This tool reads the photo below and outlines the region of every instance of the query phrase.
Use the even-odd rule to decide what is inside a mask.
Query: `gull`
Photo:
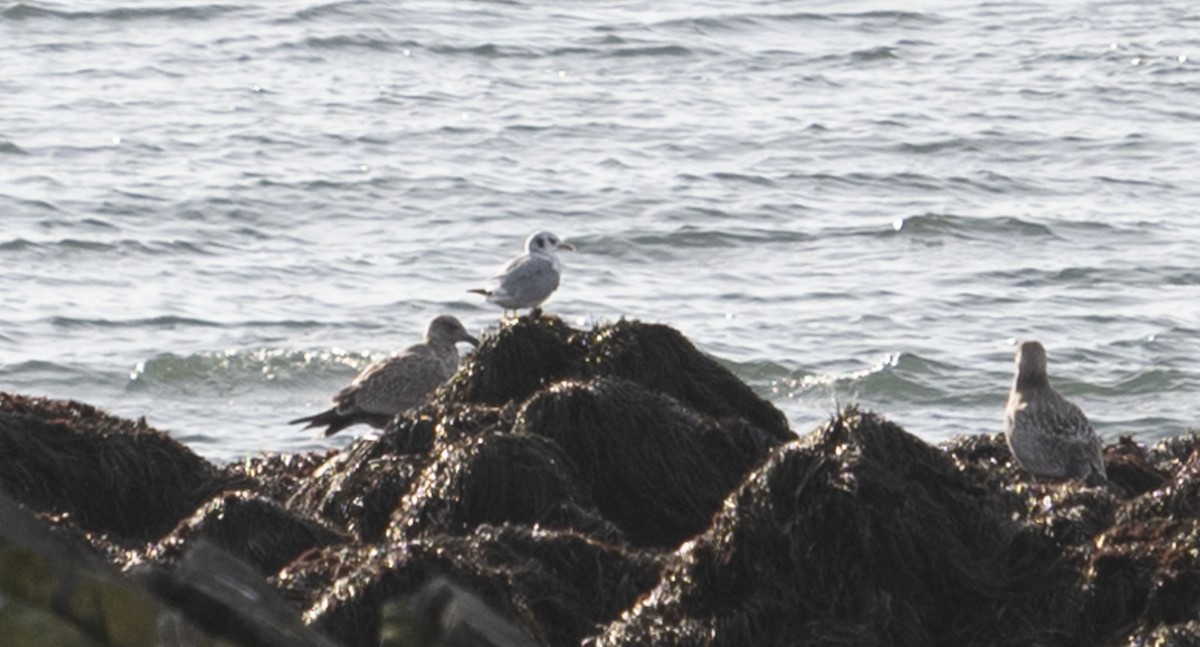
[[[288,424],[308,423],[304,429],[326,425],[325,436],[330,436],[347,427],[359,423],[365,423],[377,428],[384,428],[395,415],[422,403],[427,395],[450,378],[458,368],[459,356],[455,343],[462,341],[478,346],[480,341],[468,333],[461,322],[453,316],[441,315],[432,320],[427,329],[424,342],[410,346],[396,354],[368,365],[350,383],[332,398],[333,407],[315,415],[291,420]]]
[[[528,238],[525,245],[525,253],[510,260],[492,280],[493,284],[490,288],[468,290],[486,296],[488,302],[498,305],[503,309],[506,318],[510,309],[515,316],[517,310],[523,308],[538,308],[558,287],[563,266],[557,255],[557,250],[572,250],[576,248],[548,231],[537,231]]]
[[[1101,440],[1080,408],[1064,398],[1050,386],[1047,374],[1047,360],[1045,348],[1038,341],[1025,341],[1018,347],[1015,357],[1016,371],[1006,408],[1006,440],[1018,465],[1036,476],[1082,480],[1092,486],[1107,481]]]

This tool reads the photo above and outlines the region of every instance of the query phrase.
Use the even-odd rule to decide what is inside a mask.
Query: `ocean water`
[[[781,408],[801,434],[849,402],[878,410],[929,441],[1001,430],[1015,339],[1036,338],[1047,344],[1055,386],[1083,407],[1108,441],[1127,434],[1147,443],[1196,425],[1200,368],[1200,6],[1186,2],[926,2],[837,1],[424,1],[8,1],[0,12],[0,390],[79,399],[163,428],[212,460],[346,445],[363,427],[327,440],[284,423],[317,410],[367,362],[418,340],[433,315],[454,313],[476,332],[495,325],[501,312],[465,290],[480,286],[537,229],[549,229],[579,246],[548,309],[576,326],[625,317],[674,325]]]

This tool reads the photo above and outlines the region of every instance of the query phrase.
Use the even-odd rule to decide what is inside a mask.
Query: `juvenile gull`
[[[330,436],[353,424],[366,423],[378,428],[385,427],[395,415],[421,403],[427,395],[451,377],[457,369],[460,357],[454,343],[462,340],[478,347],[479,341],[468,333],[461,322],[453,316],[443,315],[435,318],[429,325],[423,343],[415,344],[392,356],[372,363],[361,371],[352,382],[333,397],[334,406],[318,414],[289,421],[289,424],[307,423],[304,429],[326,425],[325,435]]]
[[[503,309],[506,317],[510,309],[515,314],[520,308],[536,308],[558,288],[563,265],[557,255],[557,250],[575,250],[574,246],[561,240],[551,232],[539,231],[528,237],[525,246],[525,253],[510,260],[493,279],[493,285],[487,289],[473,289],[468,291],[485,295],[488,302],[498,305]]]
[[[1102,452],[1102,442],[1079,407],[1064,398],[1050,386],[1047,374],[1047,361],[1045,348],[1038,341],[1025,341],[1019,346],[1015,356],[1016,372],[1006,408],[1006,439],[1017,463],[1035,476],[1083,480],[1092,486],[1107,481]]]

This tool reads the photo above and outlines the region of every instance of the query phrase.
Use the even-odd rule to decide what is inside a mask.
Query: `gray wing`
[[[1048,391],[1024,401],[1025,406],[1010,406],[1008,414],[1008,433],[1009,443],[1019,463],[1036,474],[1086,479],[1093,473],[1104,478],[1103,444],[1081,409],[1055,392]]]
[[[447,362],[426,346],[418,345],[405,350],[401,353],[371,364],[358,375],[353,382],[333,398],[339,412],[361,411],[374,414],[395,415],[421,403],[427,395],[453,375],[453,368],[447,366]]]
[[[546,299],[559,286],[560,274],[552,259],[538,255],[526,255],[516,259],[507,266],[502,274],[497,277],[497,285],[490,299],[501,306],[514,308],[536,306]]]
[[[1055,392],[1051,392],[1043,401],[1038,402],[1028,413],[1036,420],[1036,424],[1051,434],[1067,439],[1084,439],[1095,437],[1095,433],[1088,419],[1081,409]]]

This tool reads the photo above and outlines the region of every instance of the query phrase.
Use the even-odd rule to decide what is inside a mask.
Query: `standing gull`
[[[325,435],[330,436],[353,424],[366,423],[378,428],[385,427],[395,415],[421,403],[427,395],[451,377],[458,368],[459,356],[454,343],[462,341],[478,346],[479,340],[470,335],[459,320],[453,316],[443,315],[435,318],[429,325],[423,343],[415,344],[392,356],[372,363],[360,372],[351,383],[333,397],[334,406],[319,414],[290,421],[289,424],[307,423],[304,429],[326,425]]]
[[[501,306],[506,317],[510,309],[514,314],[520,308],[536,308],[552,294],[558,287],[562,270],[562,264],[556,253],[558,249],[575,250],[574,246],[561,240],[551,232],[539,231],[528,237],[525,246],[525,253],[510,260],[493,279],[493,286],[488,289],[473,289],[468,291],[485,295],[487,301]]]
[[[1079,407],[1064,398],[1050,386],[1047,374],[1047,361],[1045,348],[1038,341],[1025,341],[1019,346],[1015,356],[1016,372],[1006,408],[1006,440],[1018,464],[1034,476],[1083,480],[1091,486],[1107,481],[1102,452],[1102,442]]]

